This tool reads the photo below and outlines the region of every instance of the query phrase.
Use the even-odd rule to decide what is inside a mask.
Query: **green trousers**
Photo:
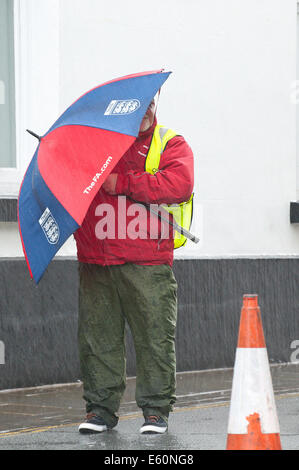
[[[118,421],[117,414],[126,384],[125,323],[129,325],[134,343],[136,355],[136,403],[143,411],[143,416],[156,415],[162,416],[166,421],[175,401],[175,374],[176,370],[175,335],[177,312],[177,284],[170,266],[166,265],[149,266],[130,264],[107,266],[79,263],[80,281],[78,335],[79,353],[86,411],[95,413],[103,418],[109,427],[114,427]]]

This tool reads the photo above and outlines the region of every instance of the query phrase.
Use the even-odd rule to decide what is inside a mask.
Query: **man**
[[[155,103],[153,99],[142,121],[138,137],[108,177],[96,196],[81,227],[75,234],[77,244],[80,278],[78,335],[79,351],[87,414],[86,421],[78,427],[81,433],[102,432],[115,427],[118,422],[117,414],[126,383],[125,338],[125,320],[131,329],[136,353],[136,402],[143,412],[145,420],[140,433],[164,433],[168,427],[168,418],[175,401],[175,375],[176,369],[175,346],[175,335],[177,308],[177,285],[172,271],[174,242],[172,229],[166,237],[164,223],[158,220],[158,236],[153,236],[150,227],[153,222],[153,215],[144,208],[138,220],[141,227],[136,232],[136,201],[149,204],[174,204],[189,200],[193,190],[193,153],[183,137],[173,133],[168,135],[162,154],[158,148],[153,149],[153,133],[158,128],[155,113]],[[149,168],[149,152],[157,163],[158,168]],[[143,222],[147,223],[145,230]]]

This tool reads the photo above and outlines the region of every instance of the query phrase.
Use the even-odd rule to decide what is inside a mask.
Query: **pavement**
[[[0,391],[0,450],[97,450],[106,451],[109,458],[119,451],[174,451],[225,450],[233,369],[220,369],[203,371],[177,373],[177,402],[169,421],[169,431],[163,435],[139,435],[139,429],[143,422],[143,417],[134,400],[135,386],[135,378],[128,378],[126,390],[119,413],[120,418],[117,428],[101,434],[81,435],[78,431],[78,426],[85,416],[85,406],[82,397],[82,383],[64,384],[22,389]],[[280,435],[283,450],[299,450],[299,364],[283,364],[270,366],[280,428]]]

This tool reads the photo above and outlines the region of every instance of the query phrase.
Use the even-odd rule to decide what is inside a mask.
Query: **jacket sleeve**
[[[126,195],[137,201],[148,203],[157,204],[165,203],[170,204],[180,203],[188,200],[191,196],[193,190],[194,180],[194,168],[193,153],[190,147],[182,136],[176,136],[170,140],[161,156],[159,171],[153,175],[146,172],[138,172],[130,171],[124,175],[119,173],[116,188],[116,193]]]

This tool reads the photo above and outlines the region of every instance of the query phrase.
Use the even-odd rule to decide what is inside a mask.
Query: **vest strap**
[[[152,140],[149,151],[146,158],[145,165],[145,171],[154,174],[159,170],[160,160],[162,154],[168,141],[177,135],[176,132],[161,125],[157,125],[154,131]]]

